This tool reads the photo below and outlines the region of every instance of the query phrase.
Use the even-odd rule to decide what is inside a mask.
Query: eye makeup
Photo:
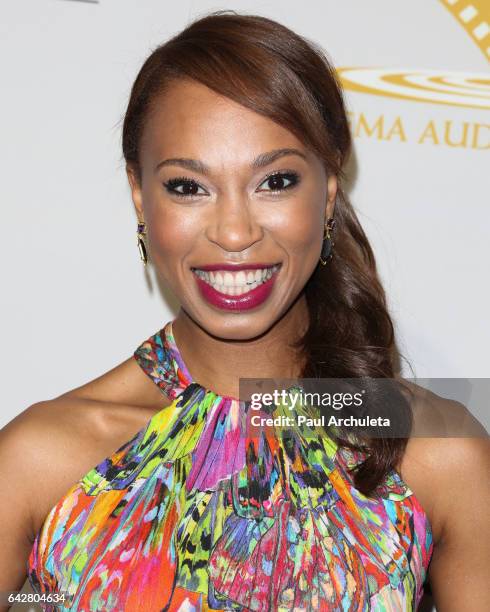
[[[169,194],[185,199],[196,197],[207,194],[207,192],[203,193],[198,193],[198,189],[204,189],[198,182],[191,178],[185,176],[181,176],[170,179],[163,184]],[[299,174],[293,170],[282,170],[280,171],[273,171],[266,175],[260,184],[259,187],[265,183],[274,180],[277,184],[277,181],[284,182],[288,180],[289,184],[267,190],[259,190],[265,192],[269,191],[272,194],[279,194],[285,191],[293,188],[299,184],[301,180]],[[177,191],[178,188],[183,188],[185,191]]]

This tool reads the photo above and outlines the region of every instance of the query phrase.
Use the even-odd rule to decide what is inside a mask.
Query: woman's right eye
[[[185,177],[178,177],[170,180],[164,183],[166,190],[171,194],[183,198],[187,198],[202,195],[206,195],[206,192],[202,193],[197,192],[199,189],[203,189],[197,182],[192,179]]]

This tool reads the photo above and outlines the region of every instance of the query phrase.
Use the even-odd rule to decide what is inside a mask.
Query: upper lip
[[[197,269],[205,271],[227,270],[229,271],[250,270],[259,269],[270,268],[276,265],[281,265],[274,263],[250,263],[238,264],[220,263],[215,264],[203,265],[197,266],[193,266],[192,269]]]

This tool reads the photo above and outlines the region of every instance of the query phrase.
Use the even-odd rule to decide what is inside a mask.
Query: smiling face
[[[226,339],[251,339],[265,332],[303,298],[302,290],[318,263],[326,219],[333,214],[337,183],[335,175],[327,178],[322,162],[290,132],[268,118],[254,112],[194,81],[178,80],[161,96],[146,123],[140,145],[141,185],[129,165],[127,170],[138,218],[146,222],[150,258],[158,273],[172,289],[186,313],[211,335]]]

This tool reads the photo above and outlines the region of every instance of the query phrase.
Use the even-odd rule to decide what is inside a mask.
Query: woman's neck
[[[219,395],[239,398],[239,378],[294,378],[300,375],[304,364],[304,356],[289,345],[305,333],[308,322],[308,312],[305,298],[303,294],[281,319],[265,333],[255,338],[242,341],[222,339],[210,335],[204,330],[181,308],[172,325],[175,341],[189,372],[194,380],[206,388],[211,389]]]

